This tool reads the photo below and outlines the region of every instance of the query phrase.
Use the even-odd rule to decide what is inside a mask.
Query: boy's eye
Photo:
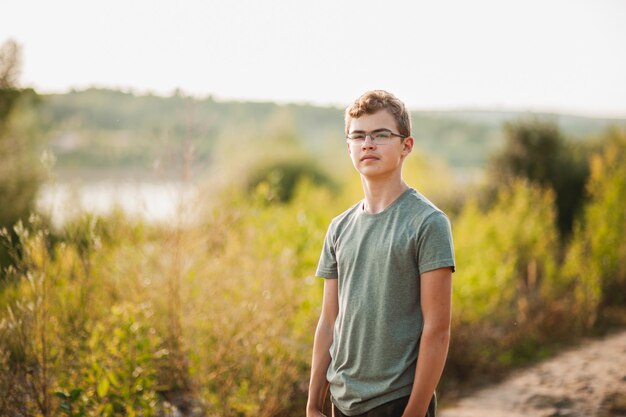
[[[365,134],[352,134],[348,137],[352,140],[361,141],[365,140]]]
[[[372,138],[375,140],[383,140],[387,139],[391,136],[390,133],[390,132],[385,131],[382,131],[378,132],[372,133]]]

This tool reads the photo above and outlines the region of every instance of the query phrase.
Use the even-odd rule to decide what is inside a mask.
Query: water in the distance
[[[73,217],[83,212],[98,214],[105,214],[118,207],[130,216],[139,217],[150,222],[171,221],[182,216],[188,217],[190,208],[197,196],[197,188],[193,184],[178,182],[121,182],[99,181],[72,184],[64,183],[45,184],[41,187],[37,201],[38,208],[41,212],[50,214],[55,224],[61,224]]]

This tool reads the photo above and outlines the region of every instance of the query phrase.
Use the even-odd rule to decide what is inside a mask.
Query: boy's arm
[[[452,272],[451,268],[446,267],[423,273],[420,277],[421,302],[424,324],[420,345],[413,388],[407,405],[404,412],[403,417],[425,417],[429,403],[442,374],[448,350],[450,335],[451,309],[451,288]]]
[[[322,412],[328,386],[326,375],[331,359],[329,350],[333,340],[333,332],[334,324],[338,314],[338,279],[324,279],[324,292],[321,315],[315,333],[313,348],[313,352],[307,409],[307,417],[314,417],[323,416]]]

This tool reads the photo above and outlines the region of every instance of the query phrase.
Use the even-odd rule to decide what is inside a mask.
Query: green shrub
[[[557,269],[558,235],[555,225],[554,197],[552,192],[520,180],[501,190],[494,206],[486,212],[482,212],[475,201],[469,201],[453,224],[457,270],[454,275],[453,292],[453,318],[452,341],[445,374],[447,381],[475,381],[498,375],[509,367],[542,356],[546,352],[541,348],[550,335],[545,325],[551,321],[548,312],[553,288],[558,281]]]
[[[501,191],[494,207],[485,213],[481,212],[475,202],[469,201],[454,224],[455,249],[459,272],[455,275],[454,304],[458,318],[464,322],[471,323],[487,319],[493,324],[508,326],[515,322],[521,323],[532,319],[532,307],[541,301],[544,294],[555,280],[558,241],[554,225],[554,193],[518,180],[512,186]]]
[[[59,400],[59,409],[72,416],[75,409],[80,415],[101,416],[158,416],[157,373],[157,362],[167,355],[167,350],[161,349],[162,341],[150,323],[153,314],[148,304],[136,305],[127,302],[111,307],[110,313],[93,325],[77,363],[66,364],[64,369],[59,372],[59,385],[55,393]]]
[[[337,185],[318,167],[311,160],[288,160],[278,161],[268,164],[259,166],[251,172],[247,184],[248,191],[253,192],[261,183],[266,189],[266,197],[270,200],[274,200],[278,202],[287,202],[292,199],[299,183],[305,180],[311,181],[312,183],[337,191]]]
[[[511,180],[518,178],[524,179],[544,187],[548,187],[554,190],[557,216],[557,225],[562,237],[569,237],[575,216],[584,202],[584,186],[589,174],[586,159],[583,155],[585,150],[564,137],[556,124],[550,121],[533,118],[514,122],[509,122],[504,125],[504,130],[506,141],[504,148],[491,158],[489,166],[491,180],[497,185],[507,184]]]
[[[591,201],[585,206],[583,217],[577,222],[575,232],[568,251],[564,269],[564,274],[569,285],[573,288],[575,305],[577,309],[576,317],[582,329],[589,329],[604,314],[609,314],[613,308],[623,308],[626,304],[626,220],[626,211],[623,206],[626,201],[626,132],[616,129],[608,133],[602,153],[593,156],[591,162],[591,175],[587,188]]]

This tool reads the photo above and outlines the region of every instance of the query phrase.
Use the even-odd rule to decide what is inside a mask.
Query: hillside
[[[139,95],[115,90],[89,89],[61,94],[44,95],[39,110],[39,116],[47,145],[57,155],[59,173],[91,172],[95,175],[115,172],[119,175],[130,173],[144,176],[160,166],[162,176],[168,177],[180,172],[185,156],[191,149],[193,163],[202,171],[216,159],[216,149],[223,143],[241,143],[248,147],[263,146],[270,137],[287,137],[308,152],[336,155],[343,152],[343,109],[302,104],[279,104],[264,102],[217,101],[211,97],[196,98],[175,94],[169,97],[150,95]],[[626,126],[626,119],[601,119],[567,115],[514,112],[458,110],[454,111],[413,111],[414,134],[419,149],[442,159],[459,171],[480,169],[502,142],[502,123],[522,118],[534,117],[554,121],[570,139],[580,140],[597,135],[611,125]]]

